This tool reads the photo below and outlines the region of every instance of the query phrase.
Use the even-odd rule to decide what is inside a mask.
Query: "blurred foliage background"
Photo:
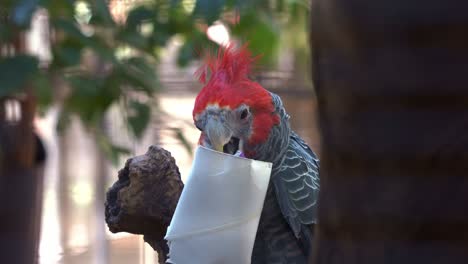
[[[178,51],[177,62],[182,68],[201,56],[205,50],[215,51],[219,45],[207,38],[206,29],[214,23],[223,23],[240,42],[249,42],[253,54],[262,54],[261,65],[267,68],[276,64],[278,51],[285,45],[293,49],[298,64],[306,64],[309,57],[306,22],[309,9],[309,1],[301,0],[164,0],[126,1],[125,10],[117,11],[112,7],[117,1],[93,0],[85,1],[63,0],[59,1],[45,0],[3,0],[0,9],[0,44],[3,56],[0,60],[0,97],[17,97],[30,92],[37,101],[37,112],[41,113],[52,105],[60,107],[59,129],[66,127],[71,116],[77,116],[95,136],[101,148],[111,160],[117,161],[118,155],[128,150],[111,142],[102,129],[102,120],[109,108],[116,105],[121,109],[125,123],[135,139],[139,139],[148,125],[154,101],[161,86],[156,71],[163,49],[173,37],[183,42]],[[51,53],[46,59],[21,51],[9,52],[9,46],[21,40],[24,33],[30,28],[34,12],[45,12],[48,18],[49,32],[48,37]],[[183,135],[175,128],[175,136],[184,141]],[[307,67],[294,67],[298,69],[307,69]]]

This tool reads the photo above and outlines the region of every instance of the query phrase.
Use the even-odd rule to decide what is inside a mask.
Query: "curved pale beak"
[[[206,135],[210,141],[212,146],[214,150],[221,152],[223,152],[223,148],[225,144],[227,144],[230,140],[232,136],[232,131],[225,125],[223,121],[219,120],[220,119],[216,116],[211,116],[207,121],[205,128]]]

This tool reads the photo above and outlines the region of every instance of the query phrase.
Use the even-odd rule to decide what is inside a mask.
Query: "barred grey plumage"
[[[319,161],[316,155],[306,143],[294,132],[290,128],[288,116],[278,95],[271,93],[276,112],[280,117],[280,124],[273,127],[268,139],[264,144],[257,146],[255,150],[256,154],[255,159],[272,162],[273,168],[271,179],[265,200],[252,255],[252,264],[264,263],[273,264],[298,264],[307,263],[310,253],[313,230],[313,226],[317,218],[317,205],[319,189]]]

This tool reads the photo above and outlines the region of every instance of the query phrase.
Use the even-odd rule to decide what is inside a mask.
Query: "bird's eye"
[[[242,110],[240,117],[241,119],[245,119],[248,115],[249,112],[248,109],[243,109],[245,110]]]

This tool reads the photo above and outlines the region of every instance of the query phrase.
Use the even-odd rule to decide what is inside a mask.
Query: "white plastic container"
[[[170,262],[176,264],[189,264],[193,263],[214,264],[249,264],[260,217],[271,173],[272,164],[264,162],[237,157],[215,151],[199,146],[196,151],[194,162],[166,235],[170,251]]]

